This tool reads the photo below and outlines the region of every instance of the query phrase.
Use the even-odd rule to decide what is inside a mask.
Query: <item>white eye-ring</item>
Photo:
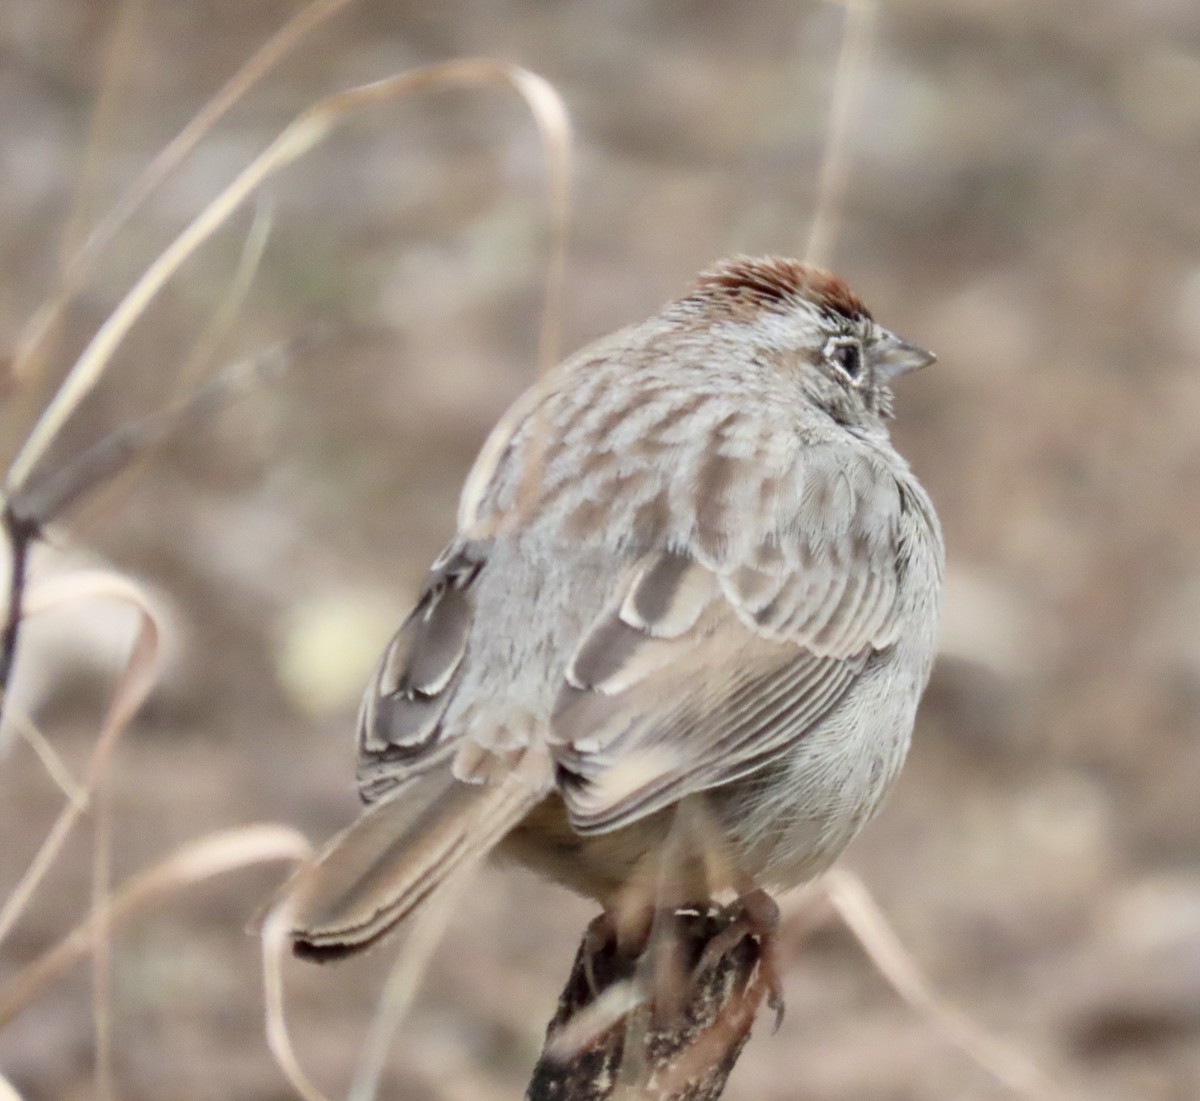
[[[861,380],[863,365],[863,351],[861,342],[854,337],[838,336],[829,339],[823,349],[824,358],[839,369],[851,383],[858,384]]]

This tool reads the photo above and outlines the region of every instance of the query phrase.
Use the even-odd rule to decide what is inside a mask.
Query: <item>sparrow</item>
[[[431,567],[412,611],[384,652],[361,707],[357,728],[358,784],[366,809],[292,881],[294,952],[318,960],[348,955],[376,944],[445,883],[493,854],[518,862],[614,910],[634,897],[700,904],[723,891],[786,890],[824,871],[877,810],[901,768],[935,653],[944,560],[942,533],[931,501],[889,439],[894,380],[935,358],[882,327],[840,277],[792,259],[734,257],[700,274],[687,292],[651,318],[586,346],[519,397],[489,435],[463,487],[454,537]]]

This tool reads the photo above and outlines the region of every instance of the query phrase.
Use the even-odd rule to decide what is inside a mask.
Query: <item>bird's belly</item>
[[[617,830],[599,834],[585,835],[576,832],[570,823],[564,803],[557,795],[550,795],[507,836],[495,852],[499,859],[514,861],[578,893],[595,899],[608,909],[635,882],[654,878],[649,873],[668,835],[672,810],[661,812]],[[698,893],[688,897],[694,901],[702,896]]]
[[[910,743],[911,725],[903,721],[866,731],[858,724],[826,724],[810,733],[788,755],[757,774],[722,789],[717,798],[721,817],[727,824],[730,849],[740,854],[746,871],[763,887],[785,889],[804,883],[827,869],[881,806],[900,771]]]
[[[704,901],[730,889],[741,892],[754,885],[778,890],[797,886],[826,870],[878,809],[900,771],[909,746],[917,702],[928,665],[901,650],[873,660],[852,690],[811,730],[754,773],[688,796],[682,802],[609,832],[583,835],[573,829],[563,802],[557,794],[548,795],[505,840],[497,852],[609,907],[625,892],[648,895],[658,905]]]
[[[620,899],[641,900],[661,906],[703,901],[730,890],[741,892],[755,886],[786,890],[824,872],[876,811],[901,766],[908,741],[906,734],[865,754],[807,753],[802,760],[788,759],[727,786],[688,799],[683,814],[675,806],[607,833],[581,835],[572,828],[562,799],[551,794],[503,842],[496,853],[610,908]]]

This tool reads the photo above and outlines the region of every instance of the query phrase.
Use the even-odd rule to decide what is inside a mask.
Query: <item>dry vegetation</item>
[[[268,1051],[257,940],[243,933],[295,858],[354,814],[349,729],[366,670],[452,525],[454,493],[483,434],[557,337],[539,329],[557,213],[540,127],[495,71],[477,87],[368,105],[217,227],[200,213],[301,111],[335,92],[455,57],[494,56],[544,75],[568,104],[576,130],[566,290],[549,311],[566,348],[648,313],[712,258],[734,251],[820,252],[890,325],[939,351],[941,365],[904,385],[895,433],[944,516],[951,564],[945,644],[901,789],[848,857],[925,973],[967,1016],[947,1010],[876,930],[882,967],[910,998],[897,998],[836,915],[847,904],[874,931],[847,879],[786,907],[787,1019],[777,1036],[762,1027],[732,1076],[727,1096],[810,1100],[1007,1098],[1027,1059],[1048,1070],[1067,1097],[1185,1101],[1200,1094],[1200,506],[1200,205],[1200,13],[1192,0],[883,4],[862,81],[835,80],[844,18],[837,5],[776,0],[683,4],[316,2],[254,86],[231,88],[228,111],[136,213],[120,224],[103,218],[208,98],[298,9],[300,3],[10,0],[0,18],[0,346],[10,354],[0,421],[9,493],[124,440],[150,452],[78,503],[35,564],[31,603],[60,604],[29,623],[14,702],[34,710],[45,742],[8,730],[0,741],[0,1009],[1,1097],[172,1099],[294,1096]],[[384,1067],[381,1097],[488,1101],[522,1094],[589,907],[520,873],[486,871],[461,899]],[[341,1097],[354,1073],[389,961],[371,958],[337,968],[285,967],[292,1042],[316,1088]],[[140,277],[196,217],[215,232],[156,299],[36,467],[18,457],[38,414]],[[217,376],[219,415],[194,416],[168,440],[152,415]],[[22,354],[27,321],[64,286],[76,292],[33,359]],[[846,161],[826,158],[826,133],[850,118]],[[162,667],[154,693],[129,724],[155,658]],[[841,219],[813,218],[823,194],[840,199]]]

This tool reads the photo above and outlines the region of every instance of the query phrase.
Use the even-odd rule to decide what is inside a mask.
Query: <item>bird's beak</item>
[[[871,355],[877,374],[887,381],[906,373],[931,365],[937,358],[935,354],[919,346],[904,340],[886,330],[880,330],[878,338],[871,350]]]

